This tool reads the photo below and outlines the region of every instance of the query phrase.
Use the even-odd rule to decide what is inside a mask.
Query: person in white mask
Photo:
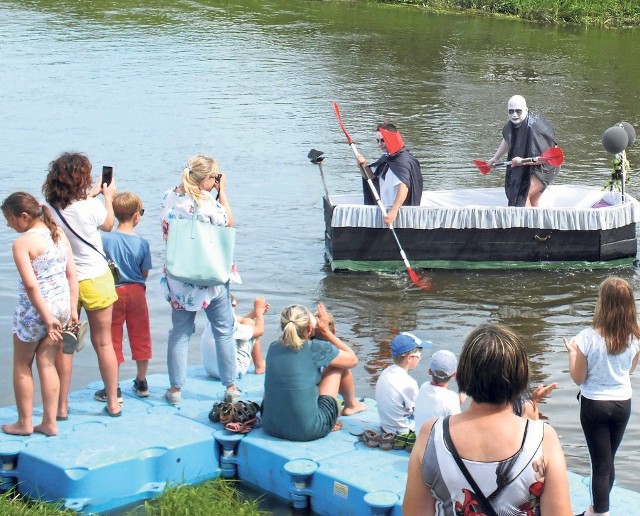
[[[553,167],[547,163],[525,166],[520,165],[523,159],[540,156],[546,149],[556,146],[554,129],[544,117],[537,112],[528,110],[525,98],[519,95],[514,95],[509,100],[507,106],[507,112],[509,120],[502,129],[503,138],[494,155],[487,163],[492,166],[500,160],[505,153],[511,164],[506,167],[505,190],[509,206],[538,206],[540,198],[545,189],[552,183],[559,172],[561,167]]]

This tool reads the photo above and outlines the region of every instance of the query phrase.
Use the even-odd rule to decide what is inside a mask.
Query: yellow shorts
[[[87,311],[94,311],[106,308],[112,305],[118,298],[115,288],[115,285],[111,271],[108,269],[103,275],[96,278],[83,280],[79,282],[79,307],[83,307]]]

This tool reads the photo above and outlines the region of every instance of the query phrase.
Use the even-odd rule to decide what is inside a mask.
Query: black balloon
[[[636,132],[634,128],[630,123],[623,121],[620,124],[623,128],[627,134],[628,138],[628,142],[627,147],[631,146],[634,142],[636,138]]]
[[[611,127],[604,132],[602,136],[602,144],[606,151],[612,154],[617,154],[623,151],[628,146],[629,140],[628,134],[621,125],[616,125]]]

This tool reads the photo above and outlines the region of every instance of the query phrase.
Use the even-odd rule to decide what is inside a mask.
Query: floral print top
[[[166,266],[164,265],[161,280],[161,284],[165,297],[172,307],[179,310],[197,311],[207,307],[213,298],[219,295],[219,286],[200,286],[181,282],[167,276]],[[176,218],[182,218],[191,219],[195,209],[194,200],[189,194],[176,192],[174,188],[164,194],[161,205],[161,219],[163,238],[166,243],[169,227],[169,220]],[[216,201],[210,193],[203,192],[207,197],[198,204],[198,219],[205,222],[209,222],[213,225],[226,226],[228,221],[226,211],[222,205]]]
[[[542,452],[544,429],[543,421],[528,421],[520,450],[510,458],[496,462],[480,462],[462,459],[465,465],[485,496],[490,499],[493,508],[498,515],[529,516],[540,516],[540,497],[544,490],[545,467]],[[428,440],[422,465],[422,473],[423,479],[436,499],[436,516],[477,516],[485,514],[478,498],[457,465],[455,460],[445,444],[443,432],[443,418],[435,422]]]

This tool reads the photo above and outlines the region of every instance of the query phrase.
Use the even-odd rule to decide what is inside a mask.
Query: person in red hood
[[[420,206],[423,186],[423,179],[418,161],[406,148],[400,133],[393,123],[385,122],[377,126],[376,139],[380,147],[384,152],[383,156],[369,166],[363,156],[357,155],[358,163],[365,166],[371,175],[383,205],[387,207],[387,215],[384,219],[384,223],[389,226],[393,224],[401,206]],[[374,197],[367,183],[363,184],[365,204],[376,204]]]

